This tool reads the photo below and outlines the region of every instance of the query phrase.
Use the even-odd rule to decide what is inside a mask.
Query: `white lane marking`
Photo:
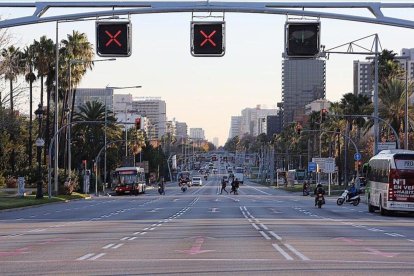
[[[280,247],[276,244],[272,244],[273,247],[280,253],[288,260],[293,260],[293,258]]]
[[[107,254],[105,253],[101,253],[95,256],[90,258],[89,260],[95,260]]]
[[[251,223],[251,224],[256,230],[260,230],[260,229],[255,223]]]
[[[140,235],[144,235],[148,232],[143,232],[141,233],[140,234]]]
[[[157,225],[158,224],[155,224],[151,225],[151,227],[153,227]]]
[[[101,248],[106,249],[107,249],[115,245],[116,244],[109,244],[107,245]]]
[[[94,253],[91,253],[87,254],[81,257],[77,258],[77,260],[84,260],[89,258],[94,255],[96,255]]]
[[[384,230],[375,228],[371,228],[367,229],[367,230],[375,232],[384,232]]]
[[[407,238],[408,241],[413,242],[414,242],[414,240],[408,239]]]
[[[141,233],[139,232],[136,232],[132,234],[137,235]]]
[[[119,239],[123,241],[129,239],[131,237],[124,237],[121,239]]]
[[[246,185],[248,187],[256,190],[264,194],[268,195],[272,195],[272,194],[262,191],[261,190],[256,188],[252,186]]]
[[[268,227],[262,223],[260,223],[260,225],[264,230],[268,230]]]
[[[159,227],[162,226],[162,223],[158,224],[155,226]]]
[[[243,208],[246,212],[247,210],[247,209],[244,205]]]
[[[155,229],[155,227],[151,228],[149,230],[151,231]]]
[[[149,227],[145,228],[143,230],[145,231],[149,229]]]
[[[131,238],[127,240],[130,241],[137,239],[136,238],[138,237],[131,237]]]
[[[271,239],[265,232],[261,231],[259,231],[262,236],[267,240],[270,240]]]
[[[112,249],[117,249],[125,244],[121,243],[119,244],[115,245],[117,246],[112,247]]]
[[[284,243],[285,246],[300,258],[305,261],[307,261],[310,259],[304,255],[297,250],[292,246],[291,245],[286,243],[285,245]]]
[[[272,231],[269,231],[269,235],[270,234],[278,240],[280,241],[283,239],[281,237]]]
[[[251,218],[245,217],[249,219],[247,220],[251,223],[254,222],[250,219]]]
[[[384,233],[387,235],[394,237],[405,237],[405,236],[400,234],[394,233]]]

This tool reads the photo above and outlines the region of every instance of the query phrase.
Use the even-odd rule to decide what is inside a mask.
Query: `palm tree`
[[[80,160],[86,159],[91,160],[96,156],[99,150],[103,146],[104,140],[104,123],[100,124],[79,124],[74,126],[74,132],[73,130],[74,137],[82,137],[82,139],[78,139],[77,145],[74,149],[74,161],[80,164]],[[109,141],[121,139],[122,135],[121,129],[115,125],[116,119],[111,111],[105,111],[105,105],[96,101],[89,102],[79,107],[79,111],[74,113],[74,122],[91,121],[100,121],[105,122],[105,112],[107,112],[107,123],[106,134]]]
[[[55,48],[53,40],[49,39],[45,36],[42,36],[39,41],[33,41],[34,55],[34,66],[38,73],[38,77],[40,77],[41,93],[40,98],[40,102],[43,107],[44,81],[44,77],[48,75],[54,66],[55,56]]]
[[[29,161],[29,168],[31,168],[32,164],[32,124],[33,116],[32,118],[33,110],[33,105],[32,107],[33,101],[33,83],[36,79],[36,77],[33,71],[34,61],[34,48],[32,44],[24,49],[23,56],[23,58],[25,62],[25,79],[29,84],[29,103],[30,101],[29,108],[29,139],[28,143]]]
[[[69,73],[69,66],[71,66],[71,87],[69,87],[69,76],[60,75],[61,84],[65,89],[63,90],[70,90],[77,87],[83,77],[86,73],[87,69],[92,69],[93,67],[94,50],[85,33],[80,33],[77,31],[73,31],[71,35],[67,35],[67,39],[62,40],[61,42],[63,46],[61,49],[61,64],[63,68],[59,71],[63,74]],[[72,118],[74,113],[74,107],[76,90],[74,90],[72,95],[66,93],[63,97],[63,109],[66,109],[70,103],[71,105]],[[82,62],[72,64],[72,61],[78,60]],[[68,98],[72,96],[72,100]]]
[[[405,97],[406,86],[405,81],[394,77],[379,86],[379,96],[380,100],[379,111],[380,117],[387,121],[396,131],[402,133],[406,127],[404,118],[405,116],[405,104],[406,95]],[[409,106],[408,115],[410,123],[414,121],[414,108],[411,106]],[[408,97],[411,97],[413,93],[413,83],[409,81],[408,92]]]
[[[10,110],[12,114],[14,110],[14,107],[13,83],[16,79],[18,75],[22,72],[22,66],[21,68],[22,62],[21,63],[22,53],[19,48],[15,48],[14,46],[9,46],[8,48],[4,48],[1,53],[5,77],[6,80],[9,80],[10,88]]]
[[[34,66],[38,73],[38,77],[40,77],[41,92],[40,97],[40,103],[43,108],[44,104],[43,98],[44,90],[44,77],[47,77],[47,100],[46,121],[46,133],[45,135],[46,139],[44,155],[44,163],[46,163],[47,153],[48,155],[47,149],[49,148],[50,138],[50,94],[52,88],[51,85],[54,82],[49,79],[53,76],[55,59],[55,45],[53,40],[49,39],[45,36],[42,36],[39,41],[33,41],[34,55]]]

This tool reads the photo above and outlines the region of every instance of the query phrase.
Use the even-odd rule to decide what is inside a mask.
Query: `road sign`
[[[382,150],[390,150],[398,148],[396,147],[396,143],[395,141],[393,142],[382,142],[378,143],[378,152]]]
[[[361,160],[361,156],[362,157],[360,153],[355,153],[354,156],[354,160],[357,161]]]
[[[130,21],[96,21],[96,39],[97,55],[104,57],[127,57],[131,55],[131,43],[132,41],[131,36],[132,34]]]
[[[324,170],[322,170],[326,173],[334,173],[335,171],[335,160],[332,158],[327,158],[325,161],[325,163]]]
[[[197,22],[193,21],[191,24],[191,54],[194,56],[223,56],[225,52],[225,21],[215,22]]]
[[[311,172],[315,172],[317,168],[317,163],[315,162],[309,162],[308,165],[308,171]]]

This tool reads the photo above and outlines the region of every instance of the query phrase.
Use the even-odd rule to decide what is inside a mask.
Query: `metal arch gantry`
[[[0,20],[0,28],[6,28],[32,24],[68,20],[77,20],[87,18],[95,18],[111,16],[116,16],[128,14],[167,13],[182,12],[218,12],[251,13],[277,14],[284,15],[334,19],[361,22],[407,28],[414,28],[414,21],[385,16],[382,11],[385,9],[401,9],[414,8],[414,3],[350,2],[234,2],[210,1],[205,1],[104,1],[66,2],[6,2],[0,3],[0,8],[35,8],[33,15],[10,19]],[[84,12],[52,16],[45,15],[48,10],[54,8],[105,8],[109,10],[90,12]],[[323,12],[322,9],[353,9],[368,10],[372,15],[371,17],[350,15],[339,12],[335,13]],[[307,10],[305,9],[317,9],[315,10]]]

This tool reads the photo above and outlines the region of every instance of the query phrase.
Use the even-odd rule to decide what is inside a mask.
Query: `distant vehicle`
[[[288,185],[303,184],[306,178],[306,170],[302,169],[295,169],[293,170],[289,170],[287,173],[287,181]]]
[[[217,155],[212,155],[211,157],[211,161],[217,161],[218,160]]]
[[[192,177],[191,183],[193,184],[191,185],[200,186],[202,185],[202,178],[198,176],[194,176],[196,177]]]
[[[133,194],[137,195],[140,193],[145,193],[146,188],[145,173],[144,169],[139,167],[121,167],[116,169],[113,175],[113,182],[115,186],[114,189],[117,195],[126,194]]]
[[[243,184],[244,182],[244,169],[241,167],[236,167],[233,174],[234,174],[234,178],[236,179],[236,178],[238,179],[240,184]]]
[[[368,179],[366,191],[368,207],[369,212],[373,212],[378,208],[382,216],[394,211],[414,211],[414,151],[406,150],[384,150],[371,158],[368,164],[367,180]]]

